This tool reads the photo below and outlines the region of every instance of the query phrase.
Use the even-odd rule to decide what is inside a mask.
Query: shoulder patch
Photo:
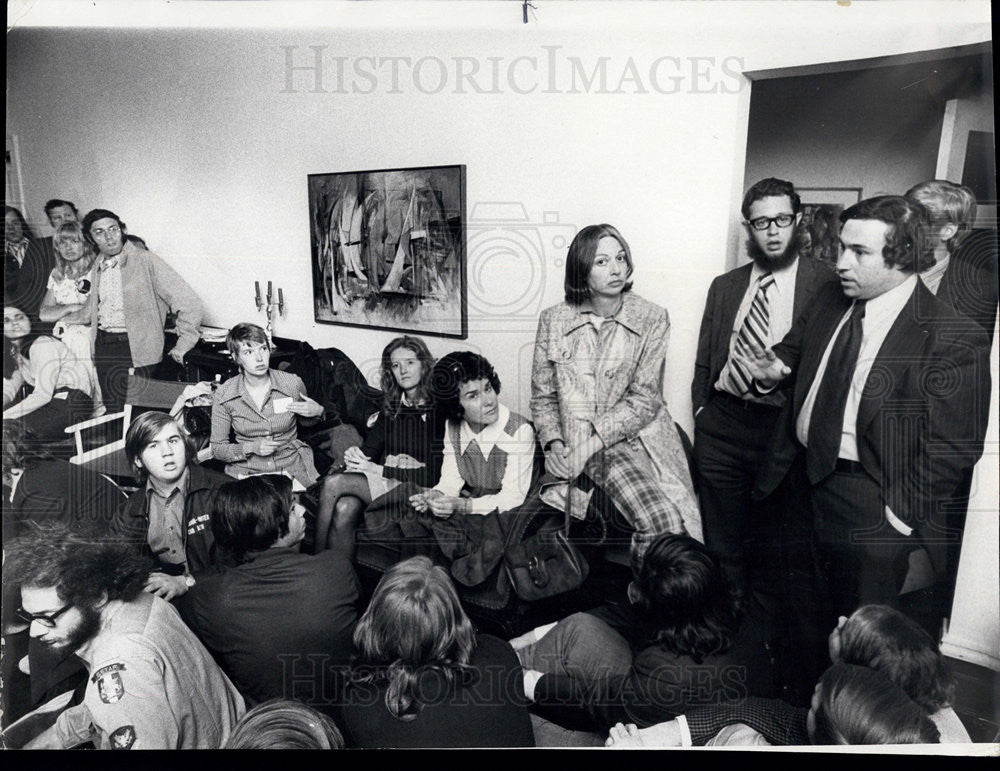
[[[126,667],[121,663],[116,663],[101,668],[95,672],[91,679],[97,686],[99,697],[103,703],[112,704],[120,701],[124,694],[124,684],[120,672],[125,671]]]
[[[118,750],[126,750],[131,749],[137,739],[134,726],[130,725],[126,725],[120,727],[109,735],[109,740],[111,749]]]

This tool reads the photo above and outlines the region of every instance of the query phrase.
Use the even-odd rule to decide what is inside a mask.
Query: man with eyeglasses
[[[750,379],[733,356],[753,341],[766,346],[779,342],[822,284],[835,278],[824,264],[799,256],[800,198],[791,182],[769,177],[754,184],[746,193],[741,208],[748,237],[747,250],[753,261],[716,278],[710,286],[701,326],[692,395],[695,418],[695,462],[706,544],[720,557],[731,580],[759,600],[773,592],[779,574],[766,572],[777,569],[781,561],[773,546],[778,542],[774,512],[751,501],[751,491],[765,456],[767,444],[785,398],[782,392],[763,396],[752,391]]]
[[[63,749],[91,742],[99,749],[219,748],[246,708],[242,697],[169,603],[143,591],[148,575],[148,563],[116,542],[88,540],[61,526],[26,534],[5,545],[4,579],[20,583],[22,607],[16,613],[29,627],[30,635],[55,650],[73,652],[84,662],[89,675],[82,703],[62,711],[55,723],[25,744],[26,748]]]
[[[797,617],[816,631],[799,641],[817,677],[825,662],[824,630],[862,604],[898,604],[913,565],[926,564],[928,574],[944,570],[947,546],[961,535],[948,529],[948,519],[962,475],[982,456],[990,395],[989,348],[984,330],[932,294],[916,275],[934,264],[928,213],[919,203],[899,196],[881,196],[859,202],[841,213],[840,254],[836,266],[840,286],[823,286],[783,340],[772,348],[750,343],[751,355],[740,358],[760,394],[782,384],[790,393],[773,434],[754,495],[761,500],[784,486],[802,493],[785,501],[789,516],[809,527],[815,552],[814,574],[795,587],[789,603]]]
[[[95,281],[91,328],[95,336],[94,359],[103,396],[110,412],[119,411],[123,406],[128,369],[133,367],[138,375],[154,376],[163,357],[164,339],[163,329],[168,311],[174,312],[178,340],[167,356],[179,365],[183,364],[184,355],[198,342],[203,311],[201,301],[184,279],[160,258],[128,235],[125,224],[114,212],[95,208],[84,217],[82,228],[89,241],[100,251],[101,259]]]

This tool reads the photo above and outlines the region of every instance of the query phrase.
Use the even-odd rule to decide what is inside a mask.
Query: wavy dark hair
[[[367,608],[358,623],[353,636],[354,643],[359,652],[355,677],[360,681],[383,679],[389,683],[384,702],[388,710],[395,718],[406,721],[414,719],[422,708],[418,686],[420,674],[429,670],[439,672],[449,684],[469,681],[475,670],[468,664],[476,642],[474,628],[461,606],[455,588],[446,572],[425,556],[409,558],[393,566],[380,581]]]
[[[484,356],[468,351],[454,351],[442,357],[433,368],[430,379],[430,392],[439,415],[448,421],[459,422],[465,414],[460,402],[460,391],[463,384],[476,380],[484,379],[488,381],[496,393],[500,394],[501,382],[494,368]]]
[[[748,189],[742,201],[741,212],[744,219],[748,219],[751,206],[755,201],[768,197],[778,197],[785,196],[789,197],[793,212],[797,214],[800,210],[801,206],[800,196],[791,182],[777,178],[766,178],[757,182]]]
[[[289,518],[293,503],[292,481],[290,477],[278,474],[269,474],[250,477],[220,485],[215,497],[211,525],[214,538],[219,547],[238,562],[243,561],[249,552],[264,551],[289,532]]]
[[[595,260],[597,245],[603,237],[611,237],[617,240],[625,254],[628,271],[622,293],[630,291],[633,283],[629,280],[634,270],[633,261],[628,243],[616,228],[608,223],[583,227],[576,235],[570,245],[567,256],[564,283],[565,301],[578,306],[590,298],[590,290],[587,282]]]
[[[889,229],[885,236],[886,243],[881,252],[886,265],[908,273],[921,272],[933,266],[935,262],[932,242],[928,237],[931,218],[926,208],[918,202],[901,196],[880,196],[864,200],[844,210],[838,218],[842,226],[849,220],[878,220],[888,225]]]
[[[855,611],[840,632],[841,644],[840,659],[842,663],[869,667],[881,672],[901,688],[915,701],[931,713],[951,704],[954,690],[954,685],[937,646],[929,635],[917,623],[893,608],[882,605],[865,605]]]
[[[152,565],[148,559],[135,553],[124,541],[103,539],[98,542],[74,531],[65,524],[32,524],[25,534],[4,545],[4,581],[17,585],[44,588],[54,587],[62,600],[81,608],[95,608],[105,596],[109,600],[133,601],[143,590]]]
[[[403,349],[411,351],[416,357],[421,365],[420,399],[424,401],[430,400],[430,389],[431,375],[436,361],[422,339],[414,336],[405,335],[393,339],[383,350],[381,359],[380,382],[383,393],[383,409],[388,414],[395,414],[400,408],[403,394],[392,372],[391,354],[398,350]]]
[[[813,743],[819,745],[862,745],[939,743],[940,739],[939,731],[924,709],[881,672],[865,667],[846,664],[838,664],[829,668],[820,679],[820,694],[819,707],[814,711],[815,725]]]
[[[741,620],[739,597],[726,580],[718,559],[703,544],[688,536],[668,533],[659,536],[648,548],[635,583],[640,593],[639,603],[651,625],[656,629],[652,640],[678,655],[687,655],[699,664],[707,657],[725,652],[730,647]]]
[[[30,349],[37,339],[52,336],[40,330],[37,325],[33,323],[30,331],[22,337],[17,339],[11,339],[4,336],[4,358],[12,363],[11,372],[18,368],[17,355],[30,359]],[[5,303],[4,309],[13,308],[20,312],[30,319],[30,315],[17,305]],[[8,368],[5,362],[5,370]]]

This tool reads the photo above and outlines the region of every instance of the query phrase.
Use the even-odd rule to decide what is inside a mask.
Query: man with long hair
[[[219,748],[245,709],[243,699],[170,604],[143,591],[149,570],[146,560],[114,542],[93,542],[62,527],[38,529],[5,545],[4,579],[21,585],[21,605],[16,614],[29,626],[31,635],[54,650],[74,652],[85,664],[89,675],[83,702],[64,711],[52,726],[27,743],[27,748],[56,749],[73,747],[91,741],[100,749],[142,749]]]

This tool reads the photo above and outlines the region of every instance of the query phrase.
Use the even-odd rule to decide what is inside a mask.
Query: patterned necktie
[[[806,462],[808,478],[812,484],[817,484],[834,471],[840,448],[847,397],[852,383],[862,342],[865,300],[857,300],[854,305],[850,316],[841,328],[830,354],[814,403],[808,429],[808,444]]]
[[[752,359],[750,344],[754,343],[761,348],[767,348],[769,321],[769,311],[767,291],[775,282],[773,274],[768,272],[761,275],[751,306],[739,330],[733,352]],[[724,389],[735,396],[741,397],[749,391],[753,378],[736,360],[734,356],[730,356],[725,376],[722,381]]]

